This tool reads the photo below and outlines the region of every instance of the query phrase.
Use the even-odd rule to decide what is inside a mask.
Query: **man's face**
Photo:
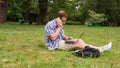
[[[66,17],[62,17],[61,20],[64,25],[66,23],[64,22],[68,19]]]

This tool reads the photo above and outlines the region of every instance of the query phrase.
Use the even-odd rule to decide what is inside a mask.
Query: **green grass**
[[[85,33],[82,38],[86,43],[92,44],[96,46],[100,46],[106,44],[111,40],[113,42],[113,46],[111,50],[106,52],[101,53],[101,56],[98,58],[83,58],[72,55],[70,52],[66,51],[62,51],[58,50],[54,51],[50,51],[45,47],[44,34],[44,26],[30,25],[20,25],[19,23],[9,22],[8,23],[2,24],[0,24],[0,68],[120,68],[120,27],[104,27],[98,28],[90,27],[79,25],[64,25],[65,34],[74,38],[78,38],[81,33],[83,32]]]

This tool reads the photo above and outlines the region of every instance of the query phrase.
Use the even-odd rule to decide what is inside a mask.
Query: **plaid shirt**
[[[59,48],[59,41],[63,39],[64,34],[63,25],[56,40],[52,41],[50,38],[50,34],[51,36],[54,32],[55,34],[55,32],[57,28],[57,22],[56,24],[55,19],[49,22],[45,25],[45,35],[46,47],[50,50],[54,50],[58,48]]]

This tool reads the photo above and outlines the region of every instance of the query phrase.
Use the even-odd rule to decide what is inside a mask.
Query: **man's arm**
[[[62,26],[62,23],[60,19],[58,17],[56,20],[57,24],[57,28],[54,34],[50,35],[50,39],[54,41],[54,39],[55,41],[58,36]]]
[[[53,41],[58,37],[61,27],[58,27],[55,32],[54,34],[50,35],[50,39]]]

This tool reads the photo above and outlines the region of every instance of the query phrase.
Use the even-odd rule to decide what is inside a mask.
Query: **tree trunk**
[[[26,0],[26,13],[25,18],[26,16],[26,21],[30,24],[32,24],[32,22],[30,14],[30,4],[31,0]]]
[[[8,5],[8,0],[4,0],[3,3],[0,3],[1,10],[0,11],[0,23],[4,23],[7,19],[7,15]]]
[[[47,12],[48,0],[39,0],[39,19],[37,23],[37,25],[43,25],[47,23]]]

